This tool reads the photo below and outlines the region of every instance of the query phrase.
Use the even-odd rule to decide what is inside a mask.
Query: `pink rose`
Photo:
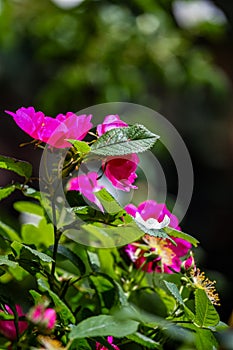
[[[121,120],[119,116],[117,115],[110,115],[106,116],[103,123],[98,125],[97,128],[97,132],[99,136],[101,136],[108,131],[115,128],[126,127],[128,126],[128,124]]]
[[[137,177],[135,171],[136,171],[139,160],[138,156],[135,154],[130,154],[125,156],[117,157],[107,157],[103,162],[102,168],[103,168],[105,175],[112,184],[115,187],[123,191],[129,192],[131,188],[136,189],[136,186],[132,185]]]
[[[17,339],[17,334],[14,322],[14,320],[0,320],[0,332],[3,336],[12,341],[13,341]],[[18,327],[19,335],[23,333],[27,328],[28,327],[28,323],[25,321],[18,320]],[[20,305],[16,305],[16,311],[19,317],[26,315],[24,314]],[[7,312],[11,315],[13,315],[13,312],[11,308],[7,305],[5,305],[5,308]],[[0,312],[5,312],[2,310],[0,310]]]
[[[180,271],[182,262],[181,258],[187,254],[191,247],[191,244],[183,239],[171,237],[176,243],[176,247],[170,240],[151,236],[146,234],[143,238],[145,248],[138,247],[137,244],[128,244],[125,249],[126,252],[129,257],[134,263],[137,268],[141,267],[143,264],[143,269],[150,273],[154,271],[159,272],[171,273]],[[148,200],[143,202],[137,207],[131,204],[127,205],[125,208],[126,212],[135,218],[137,211],[145,221],[152,217],[160,222],[161,222],[166,214],[170,218],[170,222],[169,226],[178,230],[180,230],[179,223],[177,217],[170,213],[165,204],[160,204],[152,200]],[[151,254],[151,260],[145,264],[147,258],[145,253],[148,257],[148,253]]]
[[[96,172],[91,172],[87,174],[78,175],[80,176],[71,179],[68,184],[68,190],[73,190],[78,191],[91,202],[96,204],[100,209],[101,211],[105,211],[104,210],[100,202],[94,193],[102,189],[104,187],[99,185],[97,181],[98,175]]]
[[[19,127],[33,138],[38,140],[49,144],[57,148],[63,148],[70,147],[70,143],[64,140],[69,139],[82,140],[86,135],[88,131],[92,128],[92,124],[90,122],[92,116],[81,115],[79,116],[71,112],[66,113],[66,115],[60,114],[55,118],[52,118],[44,115],[44,113],[39,111],[37,113],[33,107],[20,107],[15,113],[10,111],[4,111],[8,114],[11,115],[16,123]]]

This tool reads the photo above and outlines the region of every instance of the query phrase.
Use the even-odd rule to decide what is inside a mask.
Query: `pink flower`
[[[101,190],[103,187],[98,184],[97,180],[98,174],[95,172],[91,172],[87,174],[83,174],[70,180],[68,184],[68,190],[73,190],[78,191],[91,202],[95,203],[100,209],[101,211],[105,211],[104,210],[100,202],[94,193]]]
[[[171,237],[177,243],[176,247],[170,240],[154,237],[146,234],[143,238],[145,248],[142,248],[142,244],[135,243],[127,245],[125,250],[129,257],[135,264],[137,268],[141,267],[148,272],[152,272],[154,271],[158,272],[173,273],[174,271],[179,272],[182,264],[181,258],[187,254],[191,247],[191,244],[183,239]],[[169,226],[178,230],[180,229],[177,217],[170,213],[165,204],[159,204],[152,200],[147,200],[139,205],[138,208],[131,204],[127,205],[126,208],[127,213],[135,217],[137,212],[138,212],[145,221],[151,218],[158,220],[158,222],[162,222],[166,214],[170,218],[170,222]],[[150,259],[147,260],[148,256]]]
[[[103,168],[105,175],[108,179],[113,185],[115,187],[123,191],[129,192],[131,188],[136,189],[138,188],[132,184],[137,177],[136,173],[135,173],[139,160],[138,156],[135,154],[124,155],[126,156],[116,157],[107,157],[103,162],[102,168]]]
[[[99,136],[101,136],[108,131],[115,128],[126,127],[128,126],[128,124],[121,120],[119,116],[117,115],[109,115],[105,117],[103,124],[99,124],[97,127],[97,132]]]
[[[61,114],[57,115],[56,119],[60,124],[54,131],[51,137],[48,141],[48,143],[55,147],[60,148],[70,147],[72,145],[68,142],[64,140],[67,139],[82,140],[86,135],[88,131],[92,128],[92,123],[91,125],[90,121],[92,117],[90,114],[89,116],[83,115],[78,116],[71,112],[67,112],[66,115]]]
[[[0,332],[3,336],[12,341],[16,340],[17,338],[17,334],[14,322],[14,320],[0,320]],[[29,324],[25,321],[20,321],[19,319],[18,324],[18,328],[19,334],[21,334],[27,329],[28,325]],[[18,315],[18,317],[24,316],[25,315],[22,310],[20,306],[21,305],[16,305],[16,311]],[[11,315],[13,315],[13,312],[11,308],[7,305],[5,305],[5,308],[7,312]],[[2,310],[0,310],[0,312],[5,312]]]
[[[56,313],[54,309],[50,308],[45,308],[44,305],[37,305],[29,312],[28,317],[31,322],[42,327],[48,329],[46,330],[51,330],[54,328],[56,321]]]
[[[113,338],[112,336],[108,336],[107,339],[108,343],[111,344],[112,348],[116,350],[120,350],[119,347],[113,344]],[[108,350],[108,348],[104,346],[103,347],[100,343],[96,342],[96,350]]]
[[[19,127],[33,138],[38,140],[49,144],[57,148],[61,148],[70,147],[70,143],[64,140],[71,139],[82,140],[86,135],[88,131],[92,128],[92,124],[90,122],[92,116],[81,115],[79,116],[71,112],[66,113],[66,115],[60,114],[55,118],[52,118],[44,115],[44,113],[39,111],[37,113],[33,107],[24,108],[26,107],[22,107],[16,111],[16,113],[9,111],[4,111],[12,116],[14,120]]]

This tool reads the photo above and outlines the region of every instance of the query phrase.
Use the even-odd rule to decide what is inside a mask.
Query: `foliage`
[[[208,344],[208,348],[217,349],[218,343],[216,336],[219,328],[223,329],[227,327],[220,322],[218,314],[213,304],[218,304],[218,297],[212,283],[201,274],[194,262],[188,266],[191,244],[197,245],[197,240],[173,227],[153,228],[153,223],[162,221],[156,217],[148,229],[148,218],[144,217],[139,225],[136,218],[118,203],[109,192],[98,185],[99,178],[105,174],[105,164],[108,156],[114,157],[134,152],[142,152],[154,145],[158,138],[142,125],[114,128],[100,136],[92,130],[85,140],[69,140],[71,147],[67,153],[60,173],[68,182],[65,188],[67,199],[72,191],[68,206],[62,206],[62,213],[79,219],[59,226],[57,221],[61,222],[60,201],[54,190],[54,183],[60,179],[49,175],[41,180],[46,183],[47,192],[39,195],[37,191],[27,187],[31,180],[31,168],[27,163],[1,156],[1,168],[17,172],[25,178],[22,186],[18,183],[13,184],[15,190],[20,190],[26,199],[15,203],[15,209],[34,218],[34,222],[23,223],[20,231],[15,230],[4,223],[0,223],[2,245],[0,258],[1,272],[0,283],[28,283],[24,304],[27,310],[25,314],[18,314],[16,302],[6,293],[0,292],[1,311],[0,316],[1,349],[41,349],[90,349],[164,349],[168,346],[175,349],[186,346],[190,349],[203,349],[203,344]],[[87,165],[92,156],[102,157],[103,165],[95,179],[88,177]],[[80,182],[78,190],[69,191],[70,175],[83,168],[87,183]],[[133,254],[139,253],[144,260],[137,265],[133,255],[127,255],[126,244],[121,244],[127,235],[128,250],[133,247]],[[47,147],[44,152],[56,153],[56,139],[53,134],[53,147]],[[50,193],[51,215],[44,198]],[[79,234],[87,236],[86,245],[80,243]],[[170,261],[163,262],[164,252],[171,254]],[[176,251],[179,265],[173,265],[174,253]],[[150,237],[155,245],[152,250],[147,244]],[[10,335],[4,331],[6,323],[11,331]],[[165,265],[170,267],[169,273],[163,273]],[[5,196],[11,195],[11,191],[5,190]],[[147,270],[147,264],[152,264],[151,271]],[[123,187],[126,181],[119,178]],[[83,178],[79,174],[76,182]],[[181,241],[183,251],[179,252]],[[29,323],[25,330],[25,322]],[[68,167],[70,172],[64,172]],[[134,183],[135,176],[130,181]]]

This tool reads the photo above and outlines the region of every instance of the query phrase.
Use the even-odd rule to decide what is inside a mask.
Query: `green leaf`
[[[172,312],[174,309],[176,305],[176,302],[173,296],[169,293],[163,289],[157,287],[156,290],[157,293],[162,300],[162,301],[165,306],[168,313],[168,314]]]
[[[85,265],[78,255],[77,255],[68,248],[60,244],[58,246],[57,253],[63,256],[73,263],[79,270],[82,275],[85,274],[86,269]]]
[[[109,315],[100,315],[98,316],[94,316],[84,320],[77,325],[72,328],[69,337],[71,339],[91,337],[100,336],[107,336],[111,335],[112,336],[121,338],[128,335],[136,332],[139,324],[138,322],[132,320],[120,321],[114,317]]]
[[[91,148],[90,147],[86,142],[77,140],[69,139],[65,140],[67,141],[73,145],[74,147],[78,152],[79,153],[83,155],[84,155],[90,152]]]
[[[35,199],[39,201],[41,200],[41,196],[39,191],[38,191],[33,188],[29,187],[26,185],[21,185],[21,188],[20,189],[26,197],[34,198]]]
[[[160,136],[154,134],[148,130],[142,125],[136,124],[128,127],[120,128],[116,128],[109,131],[104,134],[93,144],[91,148],[91,152],[103,156],[111,156],[124,155],[134,153],[140,153],[145,151],[151,148]]]
[[[27,212],[25,213],[33,214],[38,216],[42,216],[44,215],[44,211],[42,207],[39,205],[35,203],[27,201],[17,201],[19,202],[15,202],[14,205],[13,204],[15,210],[22,213]]]
[[[205,327],[216,326],[219,322],[219,316],[214,306],[213,306],[206,293],[205,290],[201,289],[196,289],[195,292],[195,311],[196,315],[195,316],[194,323],[200,327]]]
[[[159,229],[149,229],[145,226],[139,222],[135,219],[134,220],[135,222],[138,227],[145,233],[146,233],[151,236],[170,240],[175,246],[176,244],[172,238],[163,231],[165,230]]]
[[[106,212],[110,214],[115,214],[121,211],[124,211],[122,207],[120,205],[109,192],[105,189],[101,189],[101,190],[95,193],[96,196],[99,200],[103,206]]]
[[[163,230],[170,236],[177,238],[181,238],[189,242],[194,246],[196,247],[199,243],[199,241],[195,238],[181,231],[179,231],[173,228],[167,227],[163,228]]]
[[[92,350],[92,349],[88,342],[86,341],[88,340],[82,339],[75,339],[72,343],[70,347],[69,346],[69,350]]]
[[[1,255],[0,258],[0,265],[4,265],[15,268],[16,267],[18,266],[18,263],[14,261],[8,259],[10,258],[6,255]]]
[[[8,238],[13,241],[21,241],[21,239],[16,231],[12,228],[6,224],[1,221],[0,222],[0,229],[7,234]]]
[[[109,247],[122,246],[130,242],[138,240],[143,234],[143,233],[137,226],[134,222],[126,225],[118,226],[113,226],[105,224],[100,223],[94,224],[86,224],[82,225],[82,229],[87,233],[83,238],[82,243],[90,246],[101,247]],[[75,240],[75,236],[72,238],[72,231],[65,234],[70,238]]]
[[[33,298],[35,304],[39,304],[41,303],[43,298],[41,297],[43,296],[36,291],[34,290],[29,290],[29,292]]]
[[[90,252],[92,251],[87,250],[87,254],[89,263],[91,268],[94,272],[96,272],[100,270],[100,261],[98,255],[94,252]]]
[[[46,219],[45,218],[41,218],[40,222],[39,220],[38,226],[36,226],[32,224],[26,224],[22,225],[21,232],[22,237],[25,244],[34,244],[37,246],[41,245],[42,246],[48,247],[52,245],[54,241],[54,237],[53,226],[51,223],[47,223]]]
[[[0,200],[1,200],[8,197],[9,195],[15,191],[16,187],[16,186],[12,184],[13,185],[9,185],[4,187],[0,187]]]
[[[185,305],[182,298],[180,293],[175,283],[169,282],[168,281],[164,281],[164,283],[170,292],[179,304],[185,306]]]
[[[119,283],[115,282],[115,284],[117,287],[118,295],[119,303],[121,308],[128,307],[129,305],[128,299],[126,294]]]
[[[98,275],[89,277],[89,281],[91,282],[91,287],[95,290],[98,295],[99,301],[101,305],[102,309],[106,307],[107,309],[111,309],[114,305],[116,302],[117,292],[117,288],[115,284],[115,281],[109,276],[108,275],[99,273]]]
[[[196,332],[196,342],[195,340],[196,349],[199,350],[208,349],[215,350],[219,349],[219,345],[216,339],[211,331],[207,329],[197,329]]]
[[[111,277],[115,279],[117,279],[117,275],[115,269],[115,265],[114,254],[115,253],[117,254],[116,250],[115,249],[113,254],[113,249],[102,248],[104,249],[99,248],[101,249],[98,249],[99,263],[100,261],[101,270],[102,272],[107,274]]]
[[[157,342],[156,342],[150,338],[138,332],[135,333],[127,336],[127,338],[139,344],[148,349],[162,349],[162,345]]]
[[[26,250],[30,252],[33,256],[38,258],[42,261],[48,263],[50,263],[54,260],[51,257],[46,254],[43,253],[38,251],[35,249],[33,249],[26,245],[22,244],[18,242],[13,242],[11,245],[11,247],[18,253],[16,254],[20,256],[23,250]]]
[[[32,173],[32,167],[30,163],[12,158],[3,156],[0,156],[0,168],[2,169],[6,169],[14,172],[21,176],[26,177],[24,178],[28,179],[31,177]]]
[[[48,292],[49,295],[53,301],[56,307],[56,311],[58,312],[61,319],[64,323],[66,325],[68,325],[70,323],[68,322],[75,323],[75,318],[73,314],[66,304],[61,300],[59,296],[52,291],[50,289],[49,285],[42,279],[38,279],[38,286],[39,286],[41,291],[46,292],[44,291]]]

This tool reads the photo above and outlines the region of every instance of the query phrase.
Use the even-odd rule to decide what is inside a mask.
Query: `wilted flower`
[[[82,174],[77,177],[71,179],[68,184],[68,190],[73,190],[78,191],[91,202],[95,203],[100,209],[103,212],[103,208],[100,202],[94,193],[102,189],[104,187],[99,185],[97,181],[98,175],[96,172],[91,172],[86,174]]]
[[[97,128],[97,132],[99,136],[101,136],[108,131],[115,128],[126,127],[128,126],[128,124],[121,120],[119,116],[117,115],[110,115],[106,116],[103,123],[98,125]]]
[[[152,272],[154,271],[158,272],[173,273],[174,271],[179,272],[181,267],[181,257],[186,255],[191,247],[191,244],[183,239],[179,238],[171,237],[177,245],[176,246],[168,239],[163,239],[146,234],[142,239],[143,243],[136,242],[132,244],[128,244],[125,249],[126,252],[137,268],[141,267],[148,272]],[[127,205],[126,208],[127,213],[133,216],[137,219],[139,213],[146,226],[150,219],[154,219],[153,223],[158,222],[161,226],[165,227],[167,223],[166,215],[170,220],[170,227],[180,230],[178,224],[178,220],[174,215],[170,213],[165,204],[159,204],[152,200],[147,200],[139,205],[138,208],[131,204]]]
[[[52,330],[54,328],[56,321],[56,313],[54,309],[50,308],[45,308],[45,306],[43,305],[37,305],[29,311],[28,318],[31,322],[39,326],[48,330]]]
[[[17,338],[17,333],[15,325],[14,320],[0,320],[0,332],[3,336],[12,341],[16,340]],[[28,323],[25,321],[18,320],[18,329],[19,335],[23,333],[27,328],[28,327]],[[25,316],[20,305],[15,305],[16,311],[18,315],[18,317]],[[7,305],[5,305],[5,308],[8,314],[12,315],[14,314],[11,308]],[[0,312],[5,312],[2,310],[0,310]]]
[[[113,338],[112,336],[108,336],[107,339],[108,343],[111,344],[112,348],[116,350],[120,350],[119,347],[114,344],[113,343]],[[108,350],[108,348],[104,346],[97,342],[96,345],[96,350]]]
[[[120,189],[120,190],[129,192],[131,188],[133,189],[137,189],[137,186],[132,185],[135,180],[137,176],[135,172],[136,171],[139,160],[138,156],[135,154],[130,154],[125,156],[117,157],[107,157],[103,162],[102,168],[103,168],[105,175],[115,188]]]
[[[70,147],[70,143],[65,140],[70,139],[81,140],[85,137],[88,131],[92,128],[92,124],[90,122],[92,116],[81,115],[79,116],[71,112],[66,113],[65,115],[59,114],[56,118],[52,118],[44,115],[44,113],[40,111],[36,112],[34,107],[20,107],[15,113],[10,111],[4,111],[8,114],[11,115],[18,126],[24,131],[28,134],[35,139],[49,144],[57,148],[61,148]]]
[[[220,302],[219,296],[214,285],[215,285],[216,281],[210,281],[205,275],[205,273],[200,271],[200,269],[192,269],[190,275],[191,275],[191,279],[195,288],[203,289],[208,297],[212,304],[216,305],[220,305],[219,300]]]

